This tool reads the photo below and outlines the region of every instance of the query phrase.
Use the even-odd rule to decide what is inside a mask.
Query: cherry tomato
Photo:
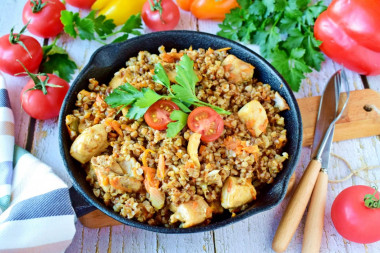
[[[176,27],[179,21],[180,15],[179,9],[177,5],[171,0],[147,0],[143,7],[142,13],[142,17],[145,23],[151,30],[156,31],[172,30]],[[159,11],[161,7],[162,11],[162,16]],[[151,7],[151,6],[153,6],[153,11]]]
[[[36,4],[34,4],[29,0],[25,4],[22,15],[23,23],[26,24],[30,21],[27,29],[33,34],[43,38],[47,38],[54,37],[60,33],[63,29],[63,25],[60,19],[61,15],[61,11],[66,9],[63,3],[57,0],[36,0]]]
[[[84,9],[90,9],[92,5],[93,5],[96,0],[66,0],[67,3],[73,6]]]
[[[216,111],[209,107],[198,107],[192,111],[188,117],[187,124],[189,128],[193,131],[201,134],[201,140],[205,142],[211,142],[216,140],[223,133],[224,127],[224,123],[222,118]]]
[[[348,240],[358,243],[372,243],[380,240],[380,208],[370,208],[365,205],[364,199],[365,195],[374,193],[376,190],[368,186],[358,185],[346,188],[335,199],[331,208],[331,218],[338,233]],[[379,193],[377,193],[375,198],[379,199]]]
[[[144,115],[144,118],[147,124],[154,129],[159,130],[163,130],[167,129],[167,125],[171,122],[170,115],[173,110],[179,110],[179,107],[173,102],[166,100],[160,100],[151,105],[147,111]]]
[[[48,78],[47,83],[61,86],[63,87],[54,87],[46,86],[47,93],[48,94],[44,95],[42,90],[38,89],[26,91],[36,86],[32,78],[22,90],[20,98],[23,109],[32,117],[40,120],[44,120],[56,117],[58,116],[62,103],[69,88],[69,84],[64,80],[52,74],[47,74]],[[46,80],[46,76],[37,75],[42,82]]]
[[[13,75],[24,72],[25,71],[21,64],[17,60],[23,63],[24,66],[31,72],[37,72],[43,57],[43,51],[38,41],[30,36],[13,34],[11,31],[11,34],[5,35],[0,38],[0,70],[6,73]],[[19,42],[23,43],[27,49],[28,53],[22,46]],[[12,43],[10,41],[10,36],[13,38]]]

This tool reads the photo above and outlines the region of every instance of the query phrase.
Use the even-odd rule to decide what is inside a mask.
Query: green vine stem
[[[379,208],[380,208],[380,198],[378,197],[376,197],[376,195],[378,192],[376,187],[373,187],[375,191],[373,194],[366,194],[364,197],[364,202],[366,207],[374,209]]]

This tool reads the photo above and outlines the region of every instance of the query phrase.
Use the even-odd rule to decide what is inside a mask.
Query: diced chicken
[[[110,182],[111,186],[118,190],[120,190],[124,192],[129,192],[129,193],[133,192],[137,192],[141,190],[142,186],[142,183],[138,180],[137,179],[125,176],[115,176],[110,178]]]
[[[225,75],[228,81],[235,84],[240,84],[244,82],[246,82],[252,79],[253,78],[254,68],[251,64],[245,62],[237,58],[236,56],[232,55],[228,55],[224,60],[222,63],[225,73]]]
[[[221,187],[223,183],[222,184],[222,179],[219,173],[220,170],[214,170],[208,173],[206,179],[207,177],[206,181],[209,185],[214,184],[215,184],[220,187]]]
[[[148,186],[146,189],[149,194],[149,200],[154,208],[159,209],[163,208],[165,201],[165,193],[160,190],[160,189],[153,187]]]
[[[112,156],[102,155],[104,156],[93,157],[91,160],[91,168],[95,173],[98,180],[99,185],[103,188],[103,190],[107,192],[113,190],[108,186],[111,185],[115,190],[119,190],[123,192],[136,192],[140,191],[142,187],[142,183],[138,180],[134,178],[124,175],[125,173],[119,164],[115,160]]]
[[[283,97],[277,92],[275,94],[275,100],[274,98],[275,104],[274,106],[280,109],[280,111],[287,110],[289,110],[290,109],[287,103]]]
[[[131,82],[132,80],[133,75],[131,70],[128,66],[127,68],[123,68],[117,72],[116,72],[114,76],[111,80],[109,84],[109,86],[113,89],[114,89],[126,83],[127,82]]]
[[[200,142],[201,134],[199,133],[194,133],[190,136],[187,148],[187,151],[191,159],[198,168],[200,168],[200,164],[198,156],[198,149]]]
[[[247,182],[243,185],[238,182],[240,178],[234,177],[229,177],[225,182],[222,188],[221,200],[221,204],[223,208],[227,209],[231,209],[239,207],[256,199],[256,191],[253,185],[249,182]]]
[[[212,203],[211,201],[210,208],[211,208],[213,213],[219,214],[223,213],[224,210],[219,201],[213,201]]]
[[[176,79],[176,73],[175,64],[173,63],[163,63],[162,65],[171,83],[176,83],[175,77]]]
[[[140,163],[136,161],[136,159],[132,157],[128,157],[123,160],[118,162],[121,167],[128,176],[135,178],[141,181],[143,180],[142,171]]]
[[[247,128],[252,135],[252,136],[256,137],[260,136],[261,133],[265,132],[268,124],[268,120],[266,112],[263,106],[258,101],[254,100],[252,100],[241,108],[238,112],[238,116],[243,123],[245,123]]]
[[[204,199],[196,194],[195,200],[184,203],[179,205],[176,212],[170,217],[170,223],[174,223],[178,221],[182,222],[181,227],[186,228],[199,224],[212,217],[212,210]]]
[[[106,127],[102,124],[98,124],[86,129],[76,138],[71,147],[70,152],[71,156],[83,164],[89,161],[93,157],[98,155],[104,151],[109,145],[107,140],[107,136]]]

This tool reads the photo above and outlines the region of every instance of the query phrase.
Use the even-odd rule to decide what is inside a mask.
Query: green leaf
[[[45,73],[52,73],[69,82],[70,82],[74,73],[77,68],[76,63],[70,59],[68,54],[65,49],[58,46],[54,43],[47,46],[43,46],[43,59],[41,67],[42,67],[41,71]]]
[[[92,21],[94,25],[94,29],[95,31],[99,36],[101,38],[106,35],[112,34],[114,29],[116,26],[113,22],[113,20],[111,19],[106,19],[106,16],[102,15],[100,15],[96,17],[96,13],[95,11],[91,11],[85,18],[86,19],[88,19]]]
[[[66,10],[62,10],[64,11],[61,11],[61,15],[60,19],[62,23],[64,26],[64,31],[70,36],[74,38],[76,38],[78,34],[75,28],[75,24],[79,18],[79,13],[74,13]]]
[[[148,88],[142,88],[143,96],[138,99],[134,104],[134,106],[137,106],[141,108],[149,107],[156,102],[162,98],[162,96],[157,94],[156,92]]]
[[[125,106],[129,105],[133,103],[139,98],[143,97],[143,93],[138,90],[128,83],[127,83],[123,85],[122,85],[117,88],[110,94],[105,98],[105,102],[109,105],[114,108],[120,106]]]
[[[316,40],[312,34],[307,37],[307,38],[304,42],[305,54],[304,59],[306,64],[319,71],[321,66],[321,64],[324,60],[324,55],[319,51],[319,47],[321,43],[321,42]]]
[[[125,41],[129,38],[129,34],[127,33],[125,34],[121,35],[123,36],[118,37],[111,42],[112,43],[117,43]]]
[[[176,64],[176,75],[175,79],[178,84],[183,87],[190,90],[194,95],[195,93],[195,84],[199,81],[197,76],[193,68],[194,62],[190,59],[188,55],[184,54],[186,55],[183,55],[177,66]]]
[[[282,45],[282,47],[283,47],[289,51],[290,51],[294,48],[296,48],[300,47],[305,37],[305,35],[298,30],[294,29],[295,30],[289,31],[289,34],[286,40]]]
[[[170,91],[170,81],[165,70],[164,69],[161,63],[158,63],[156,64],[155,65],[153,79],[153,81],[160,84],[164,86]]]
[[[139,119],[144,116],[145,112],[147,111],[149,107],[141,108],[137,106],[133,105],[128,111],[126,117],[130,119],[135,119],[135,120]]]
[[[141,14],[139,13],[135,15],[131,15],[128,19],[124,24],[120,30],[120,32],[129,33],[137,32],[134,30],[138,29],[142,29],[142,27]],[[135,35],[141,35],[139,34],[141,33],[137,34]]]
[[[174,102],[181,110],[185,112],[189,113],[192,111],[189,108],[189,106],[192,104],[188,104],[186,105],[185,103],[181,102],[181,100],[174,98],[172,98],[172,102]]]
[[[170,114],[170,118],[176,122],[170,122],[167,126],[167,135],[165,135],[169,138],[175,137],[186,125],[187,123],[188,114],[185,113],[179,110],[175,110]]]
[[[85,40],[94,40],[95,38],[94,31],[95,33],[95,27],[93,22],[92,21],[92,20],[84,18],[85,19],[78,19],[76,22],[76,27],[78,31],[78,36],[79,34],[80,39]]]

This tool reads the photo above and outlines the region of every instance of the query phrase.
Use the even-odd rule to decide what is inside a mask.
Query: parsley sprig
[[[232,10],[226,17],[222,24],[218,25],[221,29],[218,33],[218,35],[231,39],[260,45],[260,51],[263,56],[272,60],[273,65],[284,77],[294,91],[298,91],[300,87],[301,82],[305,77],[305,73],[312,73],[312,68],[319,70],[324,57],[319,48],[321,42],[316,40],[313,34],[313,27],[315,20],[326,7],[321,0],[314,4],[310,4],[310,0],[268,0],[264,1],[260,0],[238,0],[240,7]]]
[[[177,84],[171,85],[168,77],[162,65],[158,62],[155,66],[153,80],[158,83],[166,87],[168,91],[168,95],[160,95],[151,89],[147,88],[137,89],[128,83],[120,86],[105,98],[107,104],[114,108],[130,106],[126,116],[131,119],[137,119],[141,118],[152,104],[162,99],[168,99],[177,104],[182,111],[176,110],[171,113],[170,118],[175,121],[168,124],[167,137],[174,137],[186,124],[188,113],[192,111],[188,108],[192,105],[197,106],[208,106],[212,108],[220,114],[231,114],[231,113],[221,108],[202,101],[198,99],[195,93],[195,85],[199,80],[193,68],[194,62],[185,54],[176,66],[176,79]]]
[[[132,15],[130,17],[124,24],[120,29],[115,31],[116,26],[112,19],[106,19],[105,15],[100,15],[96,16],[96,12],[92,11],[85,17],[80,17],[79,13],[75,13],[70,11],[65,10],[61,12],[61,21],[64,26],[64,31],[70,36],[74,38],[78,37],[83,40],[94,40],[103,44],[107,44],[103,41],[112,36],[121,35],[115,39],[110,43],[121,42],[127,40],[130,34],[137,35],[141,35],[140,29],[142,29],[142,23],[140,14]]]

